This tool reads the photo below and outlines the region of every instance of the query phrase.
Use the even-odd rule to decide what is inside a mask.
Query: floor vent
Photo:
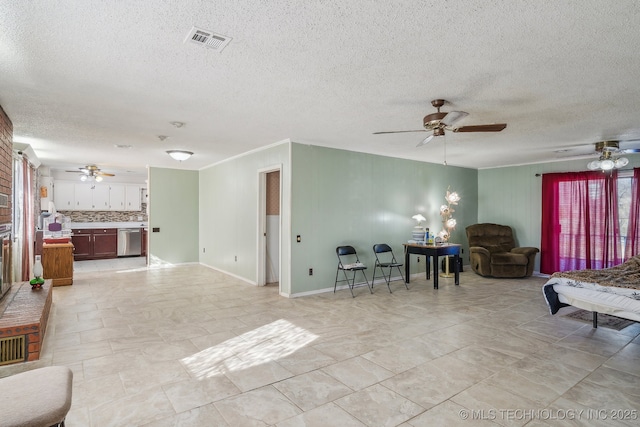
[[[9,363],[21,362],[25,360],[25,335],[17,336],[0,339],[0,365],[11,364]]]
[[[232,39],[232,38],[206,30],[195,27],[193,27],[190,31],[185,39],[185,43],[189,42],[221,52]]]

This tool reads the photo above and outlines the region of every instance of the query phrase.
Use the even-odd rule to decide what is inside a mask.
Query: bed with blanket
[[[543,286],[543,293],[549,307],[551,314],[556,314],[561,307],[572,306],[593,312],[593,326],[597,328],[597,313],[603,313],[640,322],[640,255],[631,258],[622,264],[610,268],[598,270],[580,270],[554,273]]]

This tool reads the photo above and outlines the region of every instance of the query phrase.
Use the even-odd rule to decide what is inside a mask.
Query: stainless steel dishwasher
[[[122,228],[118,229],[117,246],[117,257],[132,256],[141,256],[142,228]]]

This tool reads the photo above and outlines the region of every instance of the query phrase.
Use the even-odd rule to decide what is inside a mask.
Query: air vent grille
[[[206,30],[194,26],[190,31],[185,39],[185,43],[189,42],[221,52],[232,39],[232,38]]]
[[[9,337],[0,339],[0,365],[2,365],[24,361],[25,357],[25,338],[24,334],[19,336]]]

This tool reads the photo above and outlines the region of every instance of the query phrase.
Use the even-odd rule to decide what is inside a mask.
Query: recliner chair
[[[481,223],[466,227],[466,232],[469,244],[470,262],[473,271],[480,275],[504,278],[518,278],[531,276],[534,268],[536,255],[540,249],[533,247],[516,247],[511,227],[507,226],[489,223]]]

